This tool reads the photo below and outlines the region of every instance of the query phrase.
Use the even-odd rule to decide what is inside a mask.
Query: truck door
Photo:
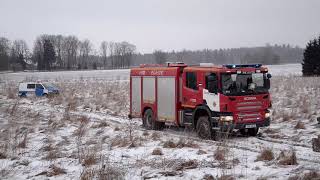
[[[190,108],[194,108],[198,103],[199,105],[199,98],[201,95],[199,88],[200,88],[199,83],[199,78],[196,72],[185,72],[183,75],[183,79],[182,98],[182,106]]]

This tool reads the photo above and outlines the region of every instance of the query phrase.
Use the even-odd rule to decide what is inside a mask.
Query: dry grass
[[[52,166],[51,164],[49,168],[51,169],[47,172],[47,175],[48,177],[55,176],[63,174],[66,174],[66,170],[57,166],[53,164]]]
[[[47,155],[43,158],[46,160],[51,160],[49,161],[59,158],[60,153],[61,154],[58,150],[57,146],[55,146],[52,144],[53,143],[49,141],[47,145],[43,146],[42,149],[45,152],[47,152]]]
[[[83,171],[81,172],[80,179],[83,180],[91,180],[95,179],[104,180],[112,180],[110,179],[120,180],[124,179],[124,177],[126,173],[123,169],[123,168],[115,164],[111,164],[107,159],[106,162],[107,163],[102,163],[96,168],[89,168],[85,167]]]
[[[17,89],[15,88],[11,88],[16,86],[12,84],[9,84],[7,90],[6,88],[7,94],[7,98],[9,99],[13,99],[17,98],[17,93],[16,95]]]
[[[304,174],[302,178],[304,180],[319,180],[320,178],[320,173],[319,172],[314,170],[315,171],[311,171],[309,172]]]
[[[149,136],[149,132],[147,131],[143,131],[143,134],[141,135],[145,136]]]
[[[197,168],[199,164],[197,160],[189,160],[185,161],[181,163],[177,166],[175,168],[176,171],[179,171],[187,169],[193,169]]]
[[[98,171],[98,179],[103,180],[110,180],[114,179],[118,180],[125,179],[124,177],[126,173],[123,169],[123,168],[115,166],[109,164],[107,165],[103,165]]]
[[[49,170],[45,171],[43,171],[35,175],[36,176],[46,175],[48,177],[56,176],[64,174],[66,174],[66,170],[57,166],[58,165],[52,164],[49,166]]]
[[[292,115],[288,113],[283,113],[282,117],[284,122],[292,120]]]
[[[173,142],[173,140],[168,140],[164,142],[163,147],[166,148],[176,148],[177,147],[176,143]]]
[[[87,126],[89,122],[89,120],[86,116],[82,116],[76,120],[79,122],[80,122],[80,123],[79,127],[75,130],[73,134],[78,137],[83,137],[85,134],[87,130]]]
[[[25,132],[22,140],[18,145],[17,147],[20,148],[26,148],[27,144],[27,133],[28,135],[27,131],[26,134]]]
[[[269,148],[264,148],[258,156],[256,160],[259,161],[270,161],[274,159],[274,155],[273,151]]]
[[[91,128],[102,128],[110,126],[107,122],[103,121],[102,122],[96,123],[91,126]]]
[[[274,129],[270,128],[268,128],[263,131],[263,132],[269,134],[274,134],[279,133],[279,130]]]
[[[203,150],[199,149],[197,153],[197,155],[200,155],[207,154],[207,152]]]
[[[0,159],[6,159],[7,157],[7,156],[4,152],[0,152]]]
[[[152,155],[163,155],[163,153],[161,149],[160,148],[156,148],[152,151]]]
[[[219,177],[217,177],[217,180],[235,180],[235,178],[231,175],[223,175]]]
[[[97,163],[97,157],[96,153],[98,152],[92,151],[90,152],[86,152],[88,153],[84,154],[83,158],[82,165],[88,167],[86,166],[90,166],[93,165]]]
[[[194,142],[195,141],[189,140],[185,140],[184,138],[180,138],[178,142],[177,143],[177,147],[180,148],[186,147],[193,148],[199,148],[199,145]]]
[[[125,147],[130,145],[131,143],[129,139],[121,136],[118,136],[114,137],[111,141],[110,146],[113,147]]]
[[[56,150],[50,150],[52,151],[48,151],[47,155],[43,158],[47,160],[52,160],[56,159],[60,157],[59,154],[60,153]]]
[[[160,138],[160,134],[157,132],[153,132],[151,136],[152,140],[159,140]]]
[[[213,176],[210,174],[205,174],[202,179],[203,180],[215,180],[214,176]]]
[[[97,173],[95,169],[89,169],[85,168],[81,173],[80,176],[80,180],[91,180],[95,179]]]
[[[227,156],[228,151],[227,149],[219,146],[220,147],[217,147],[214,153],[214,156],[215,160],[222,161],[224,161],[226,158],[226,154]]]
[[[319,134],[317,138],[312,138],[312,147],[313,151],[318,152],[320,152],[320,136]]]
[[[305,126],[303,122],[299,121],[298,121],[294,128],[297,129],[305,129]]]
[[[182,138],[180,138],[178,142],[175,143],[172,139],[165,141],[163,145],[164,148],[182,148],[186,147],[193,148],[199,148],[199,145],[190,140],[186,140]]]
[[[278,157],[277,160],[278,160],[278,164],[281,165],[296,165],[298,164],[296,154],[294,150],[290,150],[292,151],[281,151],[281,152]]]

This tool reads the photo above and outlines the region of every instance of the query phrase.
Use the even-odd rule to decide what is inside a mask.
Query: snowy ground
[[[320,134],[320,128],[315,119],[320,115],[320,78],[301,78],[301,65],[289,65],[269,66],[269,70],[273,74],[271,91],[273,103],[272,122],[270,127],[262,130],[259,137],[242,137],[238,134],[234,134],[223,142],[218,142],[199,139],[191,129],[173,128],[169,127],[162,131],[143,130],[140,119],[127,120],[126,116],[128,112],[128,70],[112,71],[45,72],[31,73],[14,73],[0,74],[0,179],[128,179],[208,179],[212,178],[229,179],[296,179],[319,175],[309,172],[317,172],[320,168],[320,153],[313,152],[311,146],[311,139]],[[62,89],[61,95],[53,98],[41,98],[31,97],[21,99],[16,97],[17,87],[17,82],[25,80],[39,80],[48,80]]]

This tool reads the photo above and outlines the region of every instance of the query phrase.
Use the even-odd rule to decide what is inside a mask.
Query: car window
[[[35,84],[27,84],[27,89],[34,89],[35,88]]]
[[[36,84],[36,89],[44,89],[42,85],[40,84]]]

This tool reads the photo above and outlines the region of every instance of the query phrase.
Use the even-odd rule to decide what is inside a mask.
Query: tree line
[[[4,37],[0,37],[0,70],[24,70],[28,69],[47,70],[58,70],[93,69],[128,68],[130,65],[132,57],[135,54],[136,46],[127,42],[109,42],[105,41],[101,42],[100,48],[98,51],[93,48],[93,45],[89,39],[79,40],[76,36],[48,35],[44,34],[37,37],[31,51],[24,40],[16,40],[12,42]]]
[[[177,61],[184,62],[190,64],[195,64],[204,63],[208,62],[216,64],[225,64],[229,63],[244,64],[254,63],[271,64],[297,63],[300,63],[302,58],[303,53],[303,49],[297,46],[293,47],[289,45],[273,45],[267,44],[261,47],[242,48],[220,49],[210,50],[212,49],[206,49],[198,51],[193,51],[185,50],[176,52],[174,51],[170,52],[166,52],[159,50],[154,51],[153,56],[148,59],[152,58],[154,62],[158,63],[162,63],[168,61]],[[143,61],[144,58],[139,58]]]
[[[89,39],[79,40],[76,36],[50,35],[44,34],[37,37],[31,49],[24,40],[17,40],[11,41],[4,37],[0,37],[0,70],[23,70],[27,69],[36,70],[59,70],[104,69],[112,69],[127,68],[131,66],[137,66],[141,64],[152,63],[157,63],[162,64],[166,62],[183,62],[189,64],[198,64],[204,62],[210,62],[215,64],[238,63],[259,63],[268,64],[291,63],[300,63],[303,56],[303,49],[298,47],[293,47],[289,45],[271,45],[267,44],[261,47],[222,49],[206,49],[194,51],[186,50],[166,52],[161,50],[156,50],[152,53],[138,53],[135,45],[128,42],[118,42],[102,41],[97,50]]]

